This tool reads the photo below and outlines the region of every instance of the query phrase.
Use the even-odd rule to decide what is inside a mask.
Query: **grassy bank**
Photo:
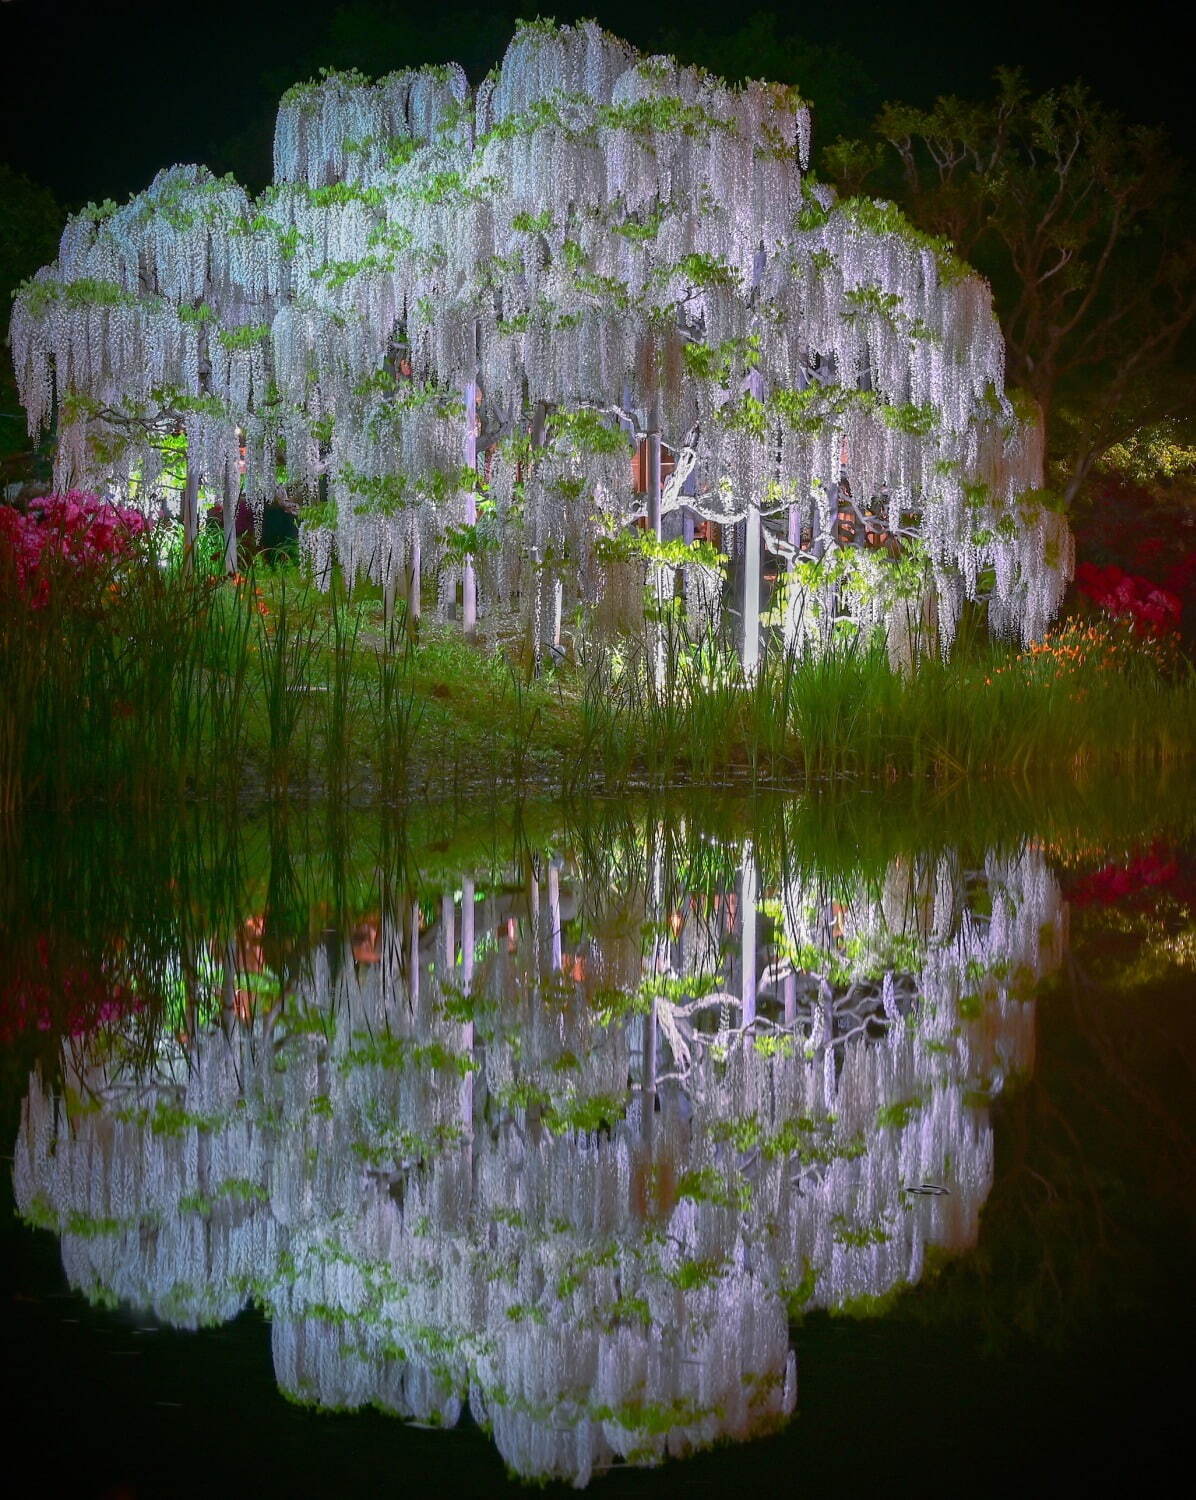
[[[617,789],[685,781],[796,784],[832,777],[953,780],[1065,773],[1176,762],[1196,743],[1196,676],[1156,643],[1113,630],[1075,627],[1028,653],[966,640],[950,663],[926,661],[912,675],[895,672],[877,647],[852,643],[822,659],[769,654],[756,677],[745,681],[730,650],[670,627],[659,673],[641,654],[608,650],[536,675],[492,645],[469,646],[452,625],[423,625],[417,640],[400,617],[386,626],[376,596],[318,595],[294,571],[264,569],[234,585],[181,571],[127,564],[112,576],[56,579],[43,607],[32,610],[13,587],[0,589],[0,809],[98,800],[150,806],[183,798],[254,800],[316,797],[382,799],[467,792],[495,785]]]

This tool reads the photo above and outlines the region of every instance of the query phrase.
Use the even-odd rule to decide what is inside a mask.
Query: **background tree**
[[[41,265],[53,259],[65,214],[52,193],[0,162],[0,302],[6,319],[10,299],[15,288]],[[0,350],[0,482],[15,481],[28,467],[32,457],[26,435],[26,420],[17,395],[7,343]]]
[[[944,95],[928,110],[888,103],[875,121],[876,141],[843,140],[823,155],[825,167],[847,192],[881,192],[897,199],[921,229],[950,238],[962,255],[990,278],[1006,342],[1007,380],[1031,393],[1042,408],[1056,481],[1070,502],[1100,455],[1136,431],[1190,410],[1195,392],[1189,335],[1196,310],[1196,244],[1183,170],[1160,131],[1126,124],[1079,83],[1035,96],[1018,71],[1000,70],[995,98],[978,103]]]

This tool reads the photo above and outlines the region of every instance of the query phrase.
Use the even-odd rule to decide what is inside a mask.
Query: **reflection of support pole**
[[[469,996],[472,990],[474,963],[475,931],[475,897],[474,884],[471,879],[462,879],[461,941],[461,988],[464,995]],[[459,1095],[462,1128],[467,1137],[473,1132],[474,1074],[469,1070],[462,1077]],[[462,1052],[471,1059],[474,1047],[474,1024],[470,1021],[462,1025],[461,1040]]]
[[[414,1013],[418,1010],[420,991],[420,925],[421,913],[419,903],[414,901],[410,908],[411,931],[410,936],[408,985],[410,1010]]]
[[[834,1101],[837,1095],[836,1052],[834,1044],[834,1009],[833,992],[829,981],[824,977],[820,982],[820,996],[822,1041],[824,1049],[823,1065],[824,1069],[824,1092],[825,1100],[828,1105]]]
[[[462,889],[461,945],[462,989],[465,994],[469,994],[472,986],[474,965],[475,927],[475,891],[473,879],[463,879]]]
[[[742,869],[741,900],[741,920],[742,1020],[745,1027],[751,1025],[756,1018],[757,982],[757,871],[750,840],[745,842]]]
[[[657,1026],[655,1011],[655,999],[652,1008],[643,1019],[644,1033],[643,1056],[641,1082],[641,1133],[644,1144],[651,1150],[655,1114],[657,1058],[658,1053]]]
[[[551,960],[551,970],[555,973],[560,971],[562,964],[562,946],[560,912],[559,867],[553,860],[549,865],[547,879],[550,928]]]
[[[443,952],[443,974],[444,982],[452,984],[456,965],[455,904],[452,892],[442,892],[441,907],[441,921]]]
[[[478,427],[478,386],[476,380],[466,381],[464,389],[465,417],[465,432],[463,457],[464,467],[471,478],[476,474]],[[464,557],[462,575],[462,615],[463,633],[468,641],[476,638],[477,601],[476,570],[473,553],[469,553]],[[465,495],[465,523],[467,527],[475,527],[477,522],[477,492],[471,487]]]
[[[234,942],[230,939],[225,944],[222,963],[222,1026],[226,1033],[230,1031],[235,1017],[236,1005],[236,951]]]
[[[530,937],[530,953],[533,978],[538,992],[538,985],[540,970],[539,942],[540,938],[540,892],[533,859],[528,857],[528,902]]]

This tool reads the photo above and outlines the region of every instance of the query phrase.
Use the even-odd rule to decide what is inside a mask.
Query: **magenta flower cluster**
[[[1139,575],[1128,573],[1116,565],[1101,566],[1090,563],[1080,563],[1075,569],[1075,582],[1080,593],[1097,606],[1114,617],[1128,617],[1139,632],[1146,634],[1167,634],[1179,629],[1183,602],[1178,594]]]
[[[8,505],[0,505],[0,568],[15,575],[16,586],[34,608],[43,607],[50,597],[50,580],[54,571],[64,568],[74,573],[96,573],[128,552],[149,525],[137,509],[105,501],[93,494],[73,491],[36,500],[25,514]]]

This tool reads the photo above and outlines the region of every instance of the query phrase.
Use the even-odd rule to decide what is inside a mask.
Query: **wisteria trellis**
[[[520,27],[500,67],[473,90],[457,65],[393,74],[375,83],[340,73],[289,90],[278,111],[273,184],[258,200],[200,167],[172,167],[124,206],[91,207],[70,219],[56,260],[18,293],[12,321],[13,360],[33,431],[59,415],[57,484],[153,488],[162,464],[156,441],[172,423],[188,438],[184,517],[194,529],[199,485],[234,496],[240,483],[260,506],[281,479],[310,501],[301,534],[321,578],[334,559],[419,603],[419,575],[436,576],[442,606],[461,590],[467,630],[481,609],[523,609],[536,646],[559,633],[562,605],[589,605],[643,573],[611,561],[602,540],[634,537],[660,589],[670,574],[651,538],[692,542],[695,524],[713,520],[743,562],[744,664],[756,661],[762,548],[788,568],[778,616],[787,645],[827,639],[841,617],[887,628],[891,655],[906,660],[920,624],[947,651],[965,598],[984,599],[996,633],[1031,640],[1050,621],[1071,571],[1070,533],[1042,495],[1041,427],[1003,391],[1003,345],[986,284],[884,203],[836,198],[806,178],[810,114],[792,89],[762,82],[737,88],[666,57],[645,57],[590,23],[558,29],[540,22]],[[718,599],[708,566],[675,567],[691,612]]]

